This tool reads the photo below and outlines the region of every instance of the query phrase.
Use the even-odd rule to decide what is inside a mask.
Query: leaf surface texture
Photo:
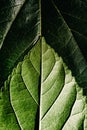
[[[60,0],[19,0],[9,0],[8,2],[5,0],[1,0],[0,9],[0,88],[0,129],[3,130],[66,130],[87,130],[87,73],[86,40],[86,10],[86,0],[84,2],[79,0],[66,1]]]

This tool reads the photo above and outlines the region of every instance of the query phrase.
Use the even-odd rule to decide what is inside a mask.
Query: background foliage
[[[0,129],[3,130],[17,130],[21,129],[26,130],[33,130],[37,129],[42,130],[74,130],[86,130],[87,128],[87,71],[87,19],[87,13],[86,15],[87,7],[87,0],[70,0],[72,1],[66,0],[67,1],[59,0],[7,0],[1,0],[0,5],[0,89]]]

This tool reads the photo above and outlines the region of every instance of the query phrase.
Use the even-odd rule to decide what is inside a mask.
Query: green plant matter
[[[0,130],[87,130],[87,54],[86,56],[87,48],[87,16],[86,12],[87,8],[87,1],[73,0],[70,1],[56,0],[1,0],[0,9]]]

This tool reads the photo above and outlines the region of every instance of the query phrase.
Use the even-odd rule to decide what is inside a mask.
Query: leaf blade
[[[6,35],[4,43],[1,50],[0,51],[0,68],[3,68],[1,69],[0,70],[0,74],[1,82],[0,84],[2,87],[3,81],[5,81],[7,77],[11,72],[15,65],[16,66],[18,62],[19,61],[23,60],[24,55],[27,54],[27,53],[31,48],[38,40],[40,36],[41,32],[40,25],[41,27],[40,18],[40,9],[39,0],[36,1],[26,1],[23,5],[21,9],[17,15],[17,16],[9,31],[8,35]],[[4,76],[3,74],[4,72]]]

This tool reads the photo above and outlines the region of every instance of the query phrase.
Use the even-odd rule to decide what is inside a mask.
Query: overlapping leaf
[[[71,130],[76,129],[74,130],[82,129],[86,129],[86,121],[87,119],[85,119],[86,117],[86,98],[87,97],[83,96],[83,92],[82,90],[77,84],[75,80],[72,76],[71,72],[66,66],[63,62],[61,58],[54,52],[54,50],[47,45],[43,39],[42,46],[42,62],[43,60],[42,69],[42,78],[41,91],[41,95],[40,114],[40,121],[41,119],[40,125],[40,129],[43,130],[53,130],[51,129],[58,130],[62,130],[60,129],[67,130]],[[49,65],[50,71],[49,70],[47,66],[45,65]],[[50,54],[50,58],[46,57]],[[52,64],[51,62],[52,60]]]
[[[1,40],[0,44],[3,44],[2,49],[0,51],[0,86],[2,85],[4,80],[6,80],[7,77],[12,70],[19,60],[23,59],[23,57],[26,53],[28,48],[28,51],[31,47],[31,46],[35,44],[39,38],[40,34],[40,15],[39,0],[33,1],[29,0],[25,0],[27,1],[21,0],[20,2],[16,2],[20,4],[15,8],[16,1],[14,2],[12,2],[12,0],[8,1],[4,1],[5,4],[5,2],[8,4],[4,5],[6,6],[6,10],[4,6],[3,9],[3,10],[0,11],[1,14],[4,12],[4,14],[3,15],[0,15],[1,18],[0,21],[4,21],[5,22],[5,28],[3,24],[4,23],[0,23],[0,32],[1,30],[0,36],[2,36],[3,34],[3,38]],[[5,17],[6,13],[5,12],[7,12],[7,17]],[[3,0],[1,1],[2,5],[3,5]],[[6,32],[2,31],[5,29]],[[8,21],[5,21],[7,19],[8,17]],[[7,35],[5,37],[4,39],[4,35]],[[19,8],[21,8],[20,10],[19,12]],[[22,8],[20,7],[21,5],[22,7]],[[11,15],[13,16],[8,16]],[[9,30],[8,28],[9,25]],[[10,24],[9,22],[10,20]],[[4,72],[4,76],[3,74]],[[24,4],[23,2],[24,1]]]
[[[28,129],[33,130],[35,127],[35,123],[37,119],[38,114],[37,111],[39,104],[39,85],[40,67],[40,44],[38,43],[35,48],[33,48],[29,54],[25,57],[24,61],[19,63],[17,66],[18,67],[14,69],[12,75],[11,75],[9,80],[5,82],[6,85],[4,86],[2,91],[1,92],[1,96],[0,105],[1,103],[0,110],[0,128],[3,130],[8,129],[6,130],[13,129],[23,129],[27,130]],[[37,54],[36,56],[35,58],[35,54]],[[38,54],[37,52],[38,50]]]
[[[85,60],[84,56],[78,46],[78,40],[72,35],[71,30],[68,25],[67,22],[68,21],[65,21],[63,17],[58,9],[54,2],[50,2],[49,0],[44,3],[43,1],[43,9],[44,7],[47,13],[43,12],[44,19],[43,20],[43,34],[45,37],[47,41],[56,51],[60,55],[61,55],[64,60],[69,67],[72,71],[77,80],[78,84],[84,88],[86,86],[87,86],[86,78],[87,76],[87,67],[86,58]],[[86,89],[85,91],[84,89],[84,94],[85,92],[86,91],[87,91]],[[49,3],[49,7],[48,9],[48,5]],[[49,18],[48,16],[49,13]]]
[[[66,66],[61,58],[54,51],[51,47],[47,45],[44,38],[42,38],[42,42],[39,41],[35,46],[24,59],[23,61],[18,64],[17,68],[14,69],[12,74],[9,78],[5,83],[5,85],[2,91],[1,92],[1,97],[0,102],[1,106],[0,109],[1,113],[0,118],[0,126],[2,130],[7,129],[13,129],[15,126],[15,129],[31,129],[48,130],[52,129],[57,130],[63,129],[65,130],[69,128],[70,130],[75,129],[86,129],[86,121],[87,123],[86,114],[86,96],[83,96],[83,90],[77,84],[75,80],[72,76],[71,72]],[[40,44],[42,44],[42,72],[40,77],[40,75]],[[41,84],[39,84],[40,78],[41,76]],[[38,108],[40,106],[40,110],[38,114]],[[39,96],[40,98],[40,105],[39,103]],[[39,129],[38,127],[38,123],[36,122],[39,122]],[[50,58],[48,57],[50,54]],[[40,96],[39,94],[40,91]],[[38,116],[39,113],[39,117]]]
[[[0,44],[1,48],[0,53],[0,85],[5,84],[1,87],[0,96],[0,129],[3,130],[15,129],[17,130],[21,129],[26,130],[32,130],[36,129],[43,130],[76,130],[87,130],[87,109],[86,98],[87,90],[86,92],[87,80],[87,64],[85,59],[85,55],[81,51],[81,46],[79,50],[79,41],[75,34],[73,36],[70,23],[62,13],[66,6],[63,1],[63,6],[61,6],[61,2],[56,0],[52,1],[48,0],[41,1],[37,0],[29,0],[19,2],[18,6],[15,5],[16,1],[12,3],[12,1],[10,0],[11,7],[6,3],[7,15],[5,13],[5,7],[3,6],[1,10],[2,16],[1,14],[2,20],[0,24],[1,28],[1,32],[0,35],[1,39]],[[67,12],[68,8],[64,13],[72,16],[71,12]],[[70,3],[71,5],[76,5],[74,1]],[[85,5],[82,10],[86,9]],[[6,23],[2,26],[3,21]],[[68,0],[66,3],[70,4]],[[84,24],[81,29],[86,25]],[[75,78],[71,75],[74,74]],[[5,82],[5,80],[8,76],[8,78]],[[82,12],[81,16],[84,14]],[[5,14],[7,17],[5,19]],[[86,17],[86,14],[83,16]]]
[[[84,56],[86,59],[87,61],[87,27],[86,29],[87,23],[87,14],[85,13],[87,10],[87,0],[81,0],[83,1],[79,0],[73,0],[71,1],[67,0],[67,2],[66,2],[62,0],[54,0],[55,2],[55,3],[59,9],[62,15],[66,21],[72,32],[75,38],[78,42],[77,43],[79,46],[81,50],[84,55]]]

